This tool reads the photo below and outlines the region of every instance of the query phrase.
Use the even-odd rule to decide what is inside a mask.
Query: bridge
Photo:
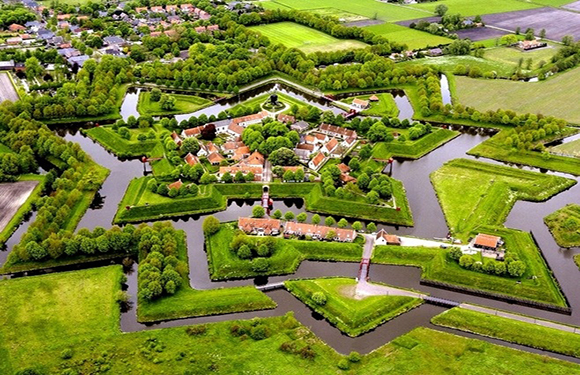
[[[273,207],[273,201],[270,199],[269,194],[269,187],[268,185],[264,185],[262,189],[263,191],[261,201],[261,205],[265,210],[268,215],[269,215],[271,210]]]
[[[429,296],[423,296],[423,300],[427,303],[429,303],[435,305],[446,307],[455,307],[460,306],[460,303],[455,301]]]
[[[284,282],[277,282],[279,283],[274,283],[263,285],[256,286],[256,290],[257,289],[261,291],[266,291],[285,288]]]

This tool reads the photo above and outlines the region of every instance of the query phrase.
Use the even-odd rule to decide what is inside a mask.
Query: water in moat
[[[420,285],[420,269],[412,267],[370,265],[370,280],[423,291],[437,297],[463,302],[474,303],[572,324],[580,325],[580,295],[575,293],[578,271],[571,258],[579,249],[564,250],[559,248],[543,223],[543,217],[568,203],[580,203],[580,184],[542,203],[517,202],[507,220],[506,227],[532,231],[547,261],[559,282],[572,308],[572,315],[569,316],[447,290]],[[429,322],[432,317],[443,311],[442,307],[425,305],[404,314],[358,338],[349,338],[284,290],[266,292],[279,306],[272,310],[177,320],[148,325],[136,322],[135,301],[137,292],[135,264],[128,271],[128,290],[134,307],[121,315],[121,328],[124,332],[208,322],[280,315],[292,310],[299,322],[311,328],[314,333],[342,354],[355,350],[365,353],[418,326],[427,326],[437,329],[441,328],[431,326]],[[445,236],[448,230],[440,207],[429,179],[429,174],[442,166],[446,161],[467,156],[466,152],[489,137],[489,130],[469,128],[460,130],[460,136],[418,160],[394,160],[391,176],[404,182],[416,226],[410,228],[404,227],[382,226],[390,232],[426,238]],[[292,278],[332,276],[356,277],[359,263],[303,262],[294,275],[222,282],[212,282],[209,276],[201,226],[204,216],[191,216],[173,220],[173,225],[187,233],[191,287],[198,289],[277,282]],[[143,176],[143,164],[137,160],[122,161],[106,151],[101,146],[74,129],[58,131],[65,139],[78,143],[98,163],[112,171],[95,200],[79,224],[79,228],[110,227],[120,201],[131,179]],[[215,214],[221,221],[237,220],[238,216],[251,215],[252,201],[231,200],[226,210]],[[304,211],[303,202],[299,200],[276,200],[275,208],[296,213]],[[35,216],[34,212],[30,219],[22,224],[7,243],[8,250],[17,243]],[[5,261],[9,250],[0,252],[0,264]],[[534,352],[539,352],[533,349],[501,343],[507,345]],[[454,332],[464,336],[470,335]],[[497,340],[485,339],[492,342]]]

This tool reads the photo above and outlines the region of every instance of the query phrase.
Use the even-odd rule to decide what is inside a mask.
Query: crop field
[[[0,184],[0,211],[3,215],[0,215],[0,232],[2,232],[22,205],[26,202],[28,198],[38,184],[38,181],[29,180],[31,181],[24,181],[9,183],[4,183]]]
[[[555,153],[557,154],[561,154],[574,157],[580,157],[580,139],[576,139],[576,140],[564,143],[557,146],[551,148],[550,151]]]
[[[508,47],[498,47],[485,50],[484,58],[491,60],[509,64],[515,67],[517,67],[519,60],[523,60],[522,68],[527,70],[527,62],[530,58],[532,62],[531,69],[539,68],[542,62],[545,63],[549,63],[553,55],[557,53],[559,47],[554,44],[549,44],[549,46],[547,47],[529,51],[522,51],[516,48]]]
[[[385,23],[366,27],[364,28],[384,37],[391,41],[407,45],[409,49],[420,49],[428,47],[432,47],[451,43],[452,39],[409,28],[404,26],[390,23]]]
[[[9,73],[1,72],[0,75],[0,103],[6,100],[15,101],[19,99],[18,94],[8,74]]]
[[[425,10],[433,13],[438,4],[445,4],[448,8],[448,14],[455,14],[459,13],[463,16],[471,16],[507,12],[541,7],[540,5],[529,2],[514,0],[490,0],[481,2],[470,0],[440,0],[442,1],[420,3],[411,5],[409,6],[418,9]]]
[[[290,292],[314,310],[322,315],[339,329],[352,337],[360,335],[393,318],[421,304],[422,300],[417,298],[402,296],[371,296],[363,297],[354,295],[357,283],[354,279],[340,278],[327,278],[325,279],[299,280],[289,280],[284,283]],[[319,305],[311,299],[315,292],[326,295],[327,301],[324,305]]]
[[[347,0],[272,0],[259,3],[268,9],[287,9],[308,10],[324,8],[332,8],[352,14],[357,14],[370,19],[378,19],[389,22],[420,18],[433,15],[431,11],[400,6],[395,4],[381,2],[373,0],[359,0],[355,1]]]
[[[431,66],[439,70],[444,71],[453,72],[457,65],[462,65],[470,69],[476,67],[483,73],[488,72],[496,72],[501,77],[511,77],[515,71],[515,67],[509,64],[503,62],[493,61],[473,56],[440,56],[442,57],[427,58],[411,60],[400,63],[402,65],[426,65]]]
[[[580,92],[577,88],[577,83],[580,79],[580,67],[558,75],[545,81],[535,82],[519,82],[503,80],[494,80],[474,79],[460,76],[456,77],[456,96],[460,103],[477,109],[481,111],[503,109],[510,109],[518,113],[539,113],[564,119],[574,124],[580,124],[580,107],[576,104],[580,102]],[[499,92],[501,101],[497,99]]]
[[[363,48],[369,45],[356,40],[341,40],[317,30],[291,22],[276,23],[251,27],[254,30],[269,38],[272,43],[276,44],[280,43],[290,48],[297,48],[307,53],[333,51],[355,48]]]

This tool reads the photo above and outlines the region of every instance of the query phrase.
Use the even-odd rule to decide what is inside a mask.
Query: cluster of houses
[[[254,218],[240,217],[238,221],[238,228],[247,234],[261,236],[271,235],[272,236],[283,234],[285,238],[292,237],[308,237],[317,240],[324,240],[324,239],[341,242],[353,242],[357,235],[356,231],[353,229],[335,228],[333,227],[288,221],[283,223],[281,220],[268,218]]]
[[[328,124],[321,124],[318,128],[302,136],[301,141],[296,147],[294,151],[303,162],[308,162],[308,167],[316,171],[321,168],[328,158],[339,158],[355,145],[358,138],[357,134],[355,130],[349,129]]]

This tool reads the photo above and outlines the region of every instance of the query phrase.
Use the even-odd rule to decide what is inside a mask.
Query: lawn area
[[[460,237],[466,237],[479,226],[487,225],[498,226],[503,224],[513,205],[517,200],[542,201],[574,185],[577,181],[556,176],[521,170],[514,168],[464,159],[456,159],[446,163],[439,169],[431,174],[431,181],[435,189],[449,228],[456,235]]]
[[[352,337],[356,337],[405,312],[420,305],[422,300],[417,298],[402,296],[375,296],[357,297],[355,293],[357,281],[353,279],[343,278],[326,278],[322,279],[290,280],[285,282],[285,286],[290,292],[315,311],[321,314],[330,322],[343,332]],[[326,303],[320,305],[312,299],[314,293],[323,293],[326,297]]]
[[[94,341],[106,339],[118,333],[119,320],[120,316],[119,307],[115,299],[117,293],[121,291],[122,266],[110,266],[79,271],[59,273],[0,281],[0,319],[3,323],[0,327],[0,374],[10,374],[17,369],[37,363],[49,362],[59,360],[61,351],[91,346]],[[34,353],[35,361],[30,361],[30,353]]]
[[[372,158],[383,160],[387,160],[393,156],[410,159],[418,159],[444,144],[459,136],[459,132],[447,129],[439,128],[434,128],[432,133],[426,135],[416,140],[406,140],[403,142],[396,140],[389,142],[379,142],[373,147]],[[388,129],[400,134],[405,134],[409,132],[405,129],[398,129],[390,128]]]
[[[557,154],[579,158],[580,158],[580,139],[578,139],[573,141],[567,142],[554,147],[550,147],[550,152]]]
[[[569,204],[562,208],[545,217],[543,222],[547,225],[554,238],[560,247],[576,247],[580,246],[580,205],[574,204]]]
[[[159,102],[150,102],[150,91],[142,91],[139,96],[138,107],[138,112],[142,115],[149,115],[153,116],[189,113],[199,110],[213,104],[213,101],[192,95],[176,94],[168,94],[176,99],[175,108],[174,110],[166,110],[162,108]]]
[[[549,47],[528,51],[522,51],[519,49],[511,47],[498,47],[490,48],[485,50],[484,58],[490,60],[509,64],[516,68],[521,58],[523,60],[522,69],[526,69],[528,59],[532,59],[531,69],[537,69],[542,65],[551,61],[552,56],[556,54],[560,47],[554,44],[549,44]]]
[[[518,150],[505,145],[505,139],[507,132],[502,131],[496,135],[480,144],[468,151],[469,155],[488,158],[519,165],[526,165],[580,176],[580,158],[569,157],[552,154],[547,152],[541,153],[536,151]]]
[[[530,301],[544,305],[565,307],[566,303],[562,294],[530,234],[526,232],[511,229],[495,227],[479,227],[478,232],[499,236],[504,240],[506,249],[526,264],[526,272],[519,278],[500,276],[464,269],[455,261],[448,258],[447,250],[436,248],[389,246],[377,246],[373,252],[372,263],[403,265],[420,267],[422,271],[422,279],[436,282],[441,285],[466,291],[474,291],[481,292],[495,298],[506,298],[526,303]]]
[[[356,98],[368,101],[371,96],[376,95],[380,100],[376,102],[369,101],[370,107],[362,112],[363,115],[376,116],[380,116],[395,117],[399,115],[399,110],[393,97],[392,93],[381,93],[377,94],[373,94],[351,97],[341,100],[343,102],[349,104]]]
[[[433,12],[438,4],[445,4],[448,8],[448,14],[455,14],[459,13],[463,16],[471,16],[498,13],[521,10],[536,8],[540,7],[540,5],[522,1],[514,0],[490,0],[483,2],[474,2],[471,0],[442,0],[435,2],[427,2],[409,5],[411,7],[426,10]]]
[[[189,267],[182,270],[183,286],[173,295],[160,298],[150,301],[140,299],[137,314],[139,322],[150,322],[191,317],[225,314],[237,312],[261,310],[275,308],[277,304],[265,294],[252,286],[235,287],[206,290],[196,290],[190,287],[189,272]],[[185,265],[189,265],[184,231],[177,231],[175,235],[177,242],[177,258],[183,261]]]
[[[267,257],[268,265],[267,269],[260,271],[254,270],[252,260],[240,258],[231,248],[232,241],[238,232],[237,223],[223,223],[218,232],[206,239],[206,246],[208,255],[210,275],[213,280],[239,279],[259,276],[293,274],[303,260],[322,260],[359,262],[362,255],[362,246],[355,243],[342,243],[315,241],[287,240],[280,237],[272,237],[268,239],[274,241],[273,250],[271,256]],[[249,242],[257,244],[265,237],[247,236]]]
[[[137,137],[139,133],[147,134],[152,129],[130,129],[131,135],[131,139],[129,140],[123,138],[113,130],[111,126],[98,126],[84,131],[88,136],[102,145],[106,149],[119,157],[137,157],[145,155],[150,155],[153,150],[159,143],[159,139],[148,139],[144,141],[139,141]]]
[[[261,3],[266,9],[282,9],[313,10],[318,13],[321,8],[333,8],[348,13],[360,15],[370,19],[379,19],[384,21],[391,22],[433,16],[432,12],[394,4],[380,2],[373,0],[358,0],[355,2],[348,0],[274,0]]]
[[[505,62],[493,61],[473,56],[442,56],[440,57],[430,57],[400,62],[401,66],[410,65],[426,65],[443,72],[453,72],[458,65],[462,65],[468,69],[477,68],[481,71],[482,75],[487,72],[496,72],[499,77],[511,77],[516,70],[514,66]]]
[[[354,48],[363,48],[369,45],[356,40],[348,40],[338,39],[332,36],[317,30],[298,24],[291,22],[282,22],[251,27],[249,29],[259,32],[264,36],[268,37],[273,44],[282,44],[290,48],[296,48],[301,50],[306,53],[335,51]]]
[[[457,307],[446,311],[432,319],[433,324],[456,329],[498,339],[509,342],[575,357],[580,358],[580,335],[573,332],[567,332],[557,329],[517,320],[488,314],[480,312]],[[524,317],[527,319],[535,319],[531,317]]]
[[[456,95],[460,103],[477,109],[482,112],[489,110],[496,110],[500,108],[504,110],[509,109],[521,114],[530,113],[538,113],[564,119],[574,124],[580,124],[580,106],[576,105],[580,100],[580,90],[577,90],[576,84],[580,79],[580,68],[576,68],[569,71],[559,74],[544,81],[536,82],[520,82],[504,80],[474,79],[460,76],[456,77]],[[501,93],[499,99],[497,93]]]
[[[373,32],[386,38],[390,41],[405,44],[412,50],[448,44],[452,43],[452,39],[409,28],[404,26],[390,23],[381,24],[365,27],[365,29]]]

